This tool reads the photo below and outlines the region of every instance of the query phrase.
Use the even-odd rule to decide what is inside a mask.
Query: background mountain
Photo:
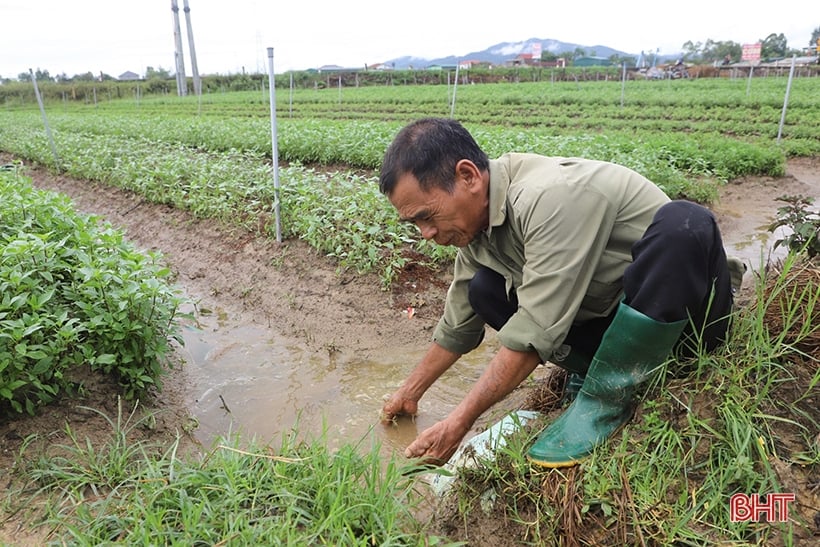
[[[524,41],[499,43],[481,51],[470,52],[460,56],[450,56],[431,59],[409,56],[405,56],[388,60],[384,64],[394,65],[396,69],[421,68],[433,65],[453,65],[462,60],[476,60],[498,65],[514,59],[522,53],[532,53],[534,45],[540,43],[543,52],[551,52],[556,54],[583,49],[587,55],[607,58],[613,55],[638,57],[640,53],[627,53],[602,45],[589,46],[549,39],[531,38]]]

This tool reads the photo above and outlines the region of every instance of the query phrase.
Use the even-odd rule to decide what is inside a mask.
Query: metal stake
[[[56,168],[59,173],[60,170],[60,162],[53,136],[48,122],[40,92],[37,83],[34,71],[30,68],[31,79],[33,84],[36,98],[39,106],[49,142],[54,159]]]
[[[274,207],[276,227],[276,241],[282,243],[280,217],[280,201],[279,192],[280,188],[278,158],[278,137],[276,116],[275,84],[273,59],[274,51],[273,47],[267,47],[269,66],[270,108],[271,128],[272,152],[272,158],[274,181]]]

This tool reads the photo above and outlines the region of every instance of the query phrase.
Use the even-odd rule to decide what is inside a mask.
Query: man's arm
[[[454,353],[433,342],[423,358],[400,387],[388,400],[383,406],[381,418],[383,422],[390,422],[398,416],[406,415],[415,416],[418,410],[418,402],[427,389],[448,369],[457,361],[461,354]]]
[[[451,412],[449,416],[421,433],[407,448],[404,454],[408,457],[420,457],[432,463],[443,464],[454,454],[463,438],[481,414],[506,396],[531,374],[541,360],[536,352],[521,352],[502,347],[495,356],[477,382],[457,407]]]

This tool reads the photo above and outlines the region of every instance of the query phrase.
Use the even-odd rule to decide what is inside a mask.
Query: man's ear
[[[465,183],[469,189],[475,189],[479,187],[482,181],[482,176],[480,171],[476,165],[471,161],[467,159],[462,159],[457,162],[455,170],[456,178],[457,181]]]

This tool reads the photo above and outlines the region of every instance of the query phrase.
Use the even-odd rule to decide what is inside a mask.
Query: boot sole
[[[527,456],[527,460],[532,464],[536,465],[540,467],[551,469],[573,467],[578,465],[582,462],[584,458],[565,461],[559,462],[554,462],[540,461],[529,456]]]

